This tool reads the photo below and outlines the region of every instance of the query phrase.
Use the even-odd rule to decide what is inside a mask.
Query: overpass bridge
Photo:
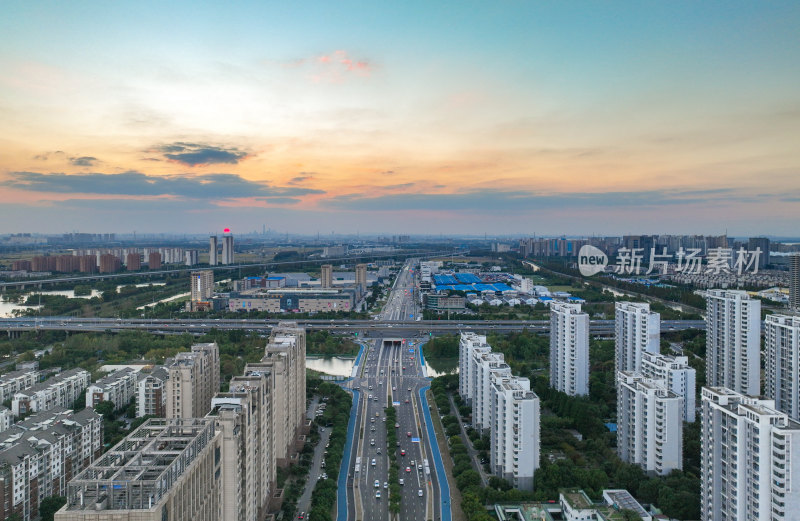
[[[48,330],[78,332],[103,332],[146,331],[157,334],[179,334],[186,333],[200,335],[213,330],[237,330],[262,334],[268,334],[277,323],[286,320],[292,320],[309,330],[326,330],[332,333],[351,334],[359,333],[365,337],[398,337],[403,338],[429,334],[433,335],[450,334],[466,331],[485,332],[511,332],[525,330],[549,334],[550,320],[451,321],[443,320],[421,320],[417,321],[383,320],[259,319],[129,319],[61,317],[53,316],[48,317],[20,317],[0,319],[0,330],[4,330],[11,336],[27,331]],[[662,320],[662,331],[670,331],[690,329],[705,329],[705,322],[701,320]],[[589,333],[595,336],[612,336],[614,332],[614,320],[591,320]]]

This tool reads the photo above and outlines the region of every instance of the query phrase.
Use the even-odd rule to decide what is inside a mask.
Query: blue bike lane
[[[451,521],[451,515],[450,492],[449,486],[438,444],[436,441],[436,437],[432,419],[429,408],[427,398],[425,394],[430,387],[429,385],[419,390],[420,405],[422,409],[426,425],[427,434],[432,457],[436,471],[437,478],[439,485],[441,505],[441,521]]]
[[[347,490],[347,481],[356,422],[357,414],[357,405],[359,401],[360,392],[357,390],[353,390],[353,398],[350,417],[348,424],[346,439],[342,460],[340,466],[337,484],[337,521],[345,521],[348,517]]]

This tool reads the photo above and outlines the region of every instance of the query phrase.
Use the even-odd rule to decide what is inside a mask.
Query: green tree
[[[66,504],[67,500],[64,496],[51,496],[43,499],[40,504],[40,511],[41,521],[53,521],[54,515],[60,508]]]

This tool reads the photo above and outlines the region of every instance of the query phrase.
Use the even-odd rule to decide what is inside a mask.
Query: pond
[[[458,374],[458,358],[446,358],[431,361],[426,358],[427,376],[432,377],[436,377],[451,374]]]
[[[14,316],[14,310],[21,310],[36,309],[40,306],[26,306],[19,303],[6,300],[5,296],[0,295],[0,317],[10,317]],[[24,294],[22,300],[19,302],[24,302],[29,296],[34,294],[51,295],[60,295],[65,296],[68,298],[82,298],[86,299],[100,296],[102,292],[92,289],[90,295],[84,295],[76,296],[73,290],[43,291],[32,292]]]
[[[334,357],[306,356],[306,367],[310,369],[331,375],[349,377],[351,375],[355,361],[355,357]]]

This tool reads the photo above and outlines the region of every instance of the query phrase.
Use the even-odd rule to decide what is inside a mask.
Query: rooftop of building
[[[36,384],[29,388],[15,393],[30,396],[42,390],[47,389],[54,385],[56,385],[68,379],[76,376],[84,372],[88,378],[90,376],[88,372],[81,368],[74,368],[59,373],[51,378],[37,384]]]
[[[189,468],[215,436],[214,422],[210,419],[170,419],[154,418],[147,421],[70,481],[67,490],[67,510],[126,510],[149,509],[155,506]]]
[[[594,503],[590,500],[583,490],[575,489],[563,489],[558,492],[564,497],[564,499],[571,508],[581,510],[595,507]]]
[[[97,387],[102,387],[102,386],[115,383],[121,379],[130,377],[135,375],[138,372],[130,368],[123,368],[112,373],[96,381],[93,385]]]
[[[641,517],[649,516],[648,514],[638,501],[625,489],[607,489],[603,491],[604,496],[611,502],[611,507],[620,510],[631,510],[637,513]]]
[[[36,373],[40,371],[37,369],[25,369],[21,370],[17,370],[6,373],[0,376],[0,383],[24,376],[31,373]]]

